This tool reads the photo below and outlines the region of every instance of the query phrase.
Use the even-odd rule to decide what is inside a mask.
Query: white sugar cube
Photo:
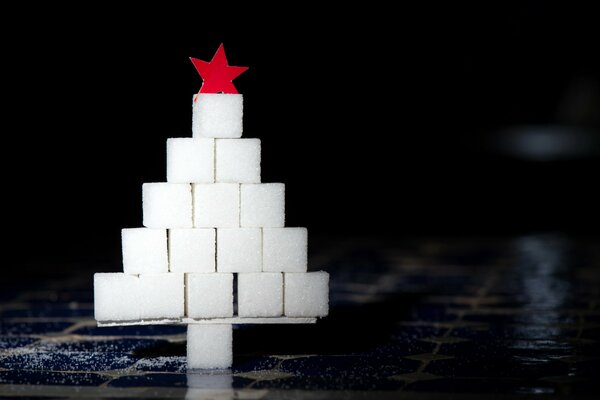
[[[233,340],[233,330],[231,324],[189,324],[187,334],[187,369],[221,369],[230,368],[232,364],[233,354],[232,350]]]
[[[307,241],[308,233],[306,228],[263,228],[263,271],[274,272],[307,272]]]
[[[143,186],[143,225],[150,228],[192,228],[192,193],[190,184],[170,183],[145,183]]]
[[[238,316],[243,317],[274,317],[281,316],[283,312],[283,277],[281,273],[264,273],[242,273],[238,274]]]
[[[101,321],[128,321],[139,320],[140,316],[139,277],[122,273],[96,273],[94,276],[94,315],[96,320]]]
[[[239,215],[240,211],[239,206],[240,195],[239,190],[239,184],[223,183],[218,183],[214,184],[193,184],[194,196],[194,226],[198,228],[201,227],[224,227],[228,228],[239,227]]]
[[[259,183],[261,180],[261,143],[260,139],[218,139],[215,141],[216,151],[216,182],[241,183]]]
[[[284,307],[285,315],[291,317],[322,317],[328,315],[329,305],[329,273],[322,271],[318,272],[298,273],[284,273]]]
[[[138,300],[141,304],[141,309],[140,314],[141,319],[156,319],[179,318],[184,316],[184,275],[180,273],[165,273],[163,274],[143,274],[139,275],[140,289],[140,294]]]
[[[166,229],[134,228],[128,229],[122,229],[122,251],[124,272],[128,274],[153,273],[168,273],[167,236]]]
[[[233,274],[229,273],[216,273],[212,274],[194,273],[188,273],[186,276],[186,301],[187,311],[186,315],[191,318],[208,318],[233,317]]]
[[[206,273],[215,272],[216,268],[216,263],[215,259],[216,253],[216,234],[215,229],[206,228],[200,229],[170,229],[168,242],[169,244],[169,268],[171,272],[202,272]]]
[[[285,220],[285,185],[282,183],[262,183],[258,184],[241,184],[240,211],[240,221],[242,227],[283,227]]]
[[[214,164],[215,146],[214,139],[200,138],[171,138],[167,140],[167,181],[171,183],[210,183],[214,182]]]
[[[243,96],[240,94],[199,94],[194,97],[192,123],[193,137],[225,138],[238,138],[242,136],[243,126]]]
[[[217,272],[260,272],[262,269],[262,237],[261,230],[257,228],[221,228],[217,230]]]

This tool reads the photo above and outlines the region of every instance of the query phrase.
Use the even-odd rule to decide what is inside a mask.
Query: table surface
[[[496,239],[428,239],[324,238],[315,241],[311,253],[311,269],[325,269],[331,273],[331,315],[311,325],[239,325],[234,331],[234,362],[231,371],[185,371],[185,326],[157,326],[97,327],[93,317],[92,272],[117,270],[118,266],[49,266],[33,274],[24,267],[19,275],[4,276],[0,281],[0,397],[227,398],[370,398],[375,392],[379,398],[447,398],[448,392],[479,398],[483,394],[512,399],[524,394],[596,397],[600,390],[600,305],[600,248],[597,241],[575,239],[555,234]]]

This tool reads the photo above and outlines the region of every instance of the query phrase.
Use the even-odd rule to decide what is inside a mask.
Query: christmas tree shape
[[[94,277],[95,316],[99,326],[110,326],[164,324],[187,324],[187,368],[229,368],[232,364],[232,325],[255,323],[312,323],[328,314],[328,297],[329,275],[325,272],[307,272],[307,228],[285,228],[285,187],[283,183],[261,183],[261,139],[242,138],[243,98],[231,81],[248,68],[228,65],[222,44],[210,62],[191,59],[203,80],[203,86],[193,99],[192,138],[171,138],[167,140],[167,182],[143,184],[143,228],[122,229],[123,273],[97,273]]]

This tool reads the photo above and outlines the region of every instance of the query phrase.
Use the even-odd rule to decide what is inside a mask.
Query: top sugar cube
[[[193,106],[192,127],[193,137],[224,138],[239,138],[242,136],[243,126],[242,120],[243,116],[243,96],[240,94],[207,94],[203,93],[195,96]]]

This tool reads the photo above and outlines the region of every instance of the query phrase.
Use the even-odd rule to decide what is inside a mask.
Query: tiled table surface
[[[325,240],[314,246],[310,264],[323,267],[331,273],[331,314],[314,325],[243,325],[234,330],[234,365],[231,371],[185,371],[185,326],[162,326],[97,328],[93,318],[92,269],[80,267],[48,267],[45,273],[33,275],[24,270],[21,277],[4,277],[0,284],[0,397],[60,398],[65,397],[162,398],[369,398],[375,394],[380,398],[446,398],[448,393],[470,394],[475,399],[483,394],[512,398],[522,394],[599,396],[600,392],[600,248],[594,241],[579,241],[556,235],[541,235],[498,240],[417,240],[363,239]],[[113,267],[94,267],[97,271],[117,270]]]

